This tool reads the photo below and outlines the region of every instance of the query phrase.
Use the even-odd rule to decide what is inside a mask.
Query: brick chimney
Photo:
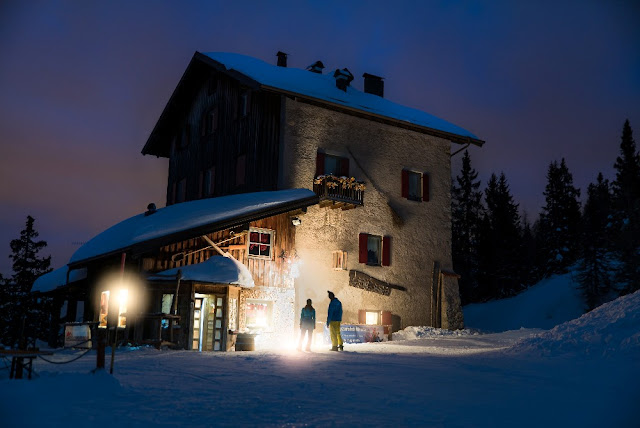
[[[368,73],[363,73],[364,81],[364,92],[380,96],[380,97],[384,97],[384,85],[383,78],[378,76],[373,75]]]
[[[278,59],[277,60],[277,66],[282,67],[287,67],[287,58],[288,54],[280,51],[278,51],[276,55]]]
[[[346,89],[354,78],[353,74],[346,68],[341,69],[336,69],[333,76],[336,80],[336,87],[346,92]]]

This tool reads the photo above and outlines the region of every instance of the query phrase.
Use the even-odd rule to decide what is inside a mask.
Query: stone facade
[[[288,99],[284,100],[281,136],[281,172],[278,188],[311,188],[316,170],[316,157],[318,150],[349,159],[349,175],[366,183],[364,206],[346,210],[315,206],[309,208],[296,230],[296,249],[300,259],[300,275],[296,280],[296,313],[304,306],[307,297],[312,299],[320,321],[325,320],[329,301],[326,290],[332,290],[343,303],[343,322],[358,323],[358,310],[392,311],[400,329],[410,325],[431,325],[432,271],[435,261],[444,268],[451,269],[450,166],[450,142],[444,139]],[[391,262],[389,266],[372,266],[358,262],[359,233],[391,237]],[[429,201],[414,201],[401,197],[401,175],[403,168],[428,174],[430,182]],[[349,270],[359,271],[384,282],[404,287],[406,291],[392,289],[389,296],[349,286]],[[442,313],[443,326],[462,327],[459,300],[448,302],[446,311]],[[347,251],[346,270],[332,270],[332,252],[338,250]],[[457,292],[457,280],[447,279],[448,292]]]

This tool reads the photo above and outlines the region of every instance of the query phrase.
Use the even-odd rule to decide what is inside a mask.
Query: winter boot
[[[331,351],[337,351],[340,349],[336,346],[333,346],[331,349]]]
[[[344,350],[344,346],[343,345],[340,345],[339,347],[338,345],[338,349],[339,351],[343,351]]]

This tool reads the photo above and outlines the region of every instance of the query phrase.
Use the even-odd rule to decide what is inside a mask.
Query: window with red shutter
[[[404,169],[402,171],[402,197],[415,201],[419,201],[423,200],[423,182],[424,178],[422,173],[412,171]]]

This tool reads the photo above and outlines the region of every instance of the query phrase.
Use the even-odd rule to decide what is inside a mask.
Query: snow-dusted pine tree
[[[637,150],[629,121],[625,120],[623,128],[620,147],[620,155],[615,161],[616,177],[612,184],[613,192],[614,217],[616,221],[617,236],[616,241],[616,254],[620,263],[616,277],[616,281],[623,294],[629,293],[640,289],[640,155]]]
[[[587,189],[588,198],[584,206],[582,238],[582,256],[579,266],[578,279],[588,310],[592,309],[609,300],[612,289],[611,237],[613,229],[611,210],[611,193],[608,180],[604,179],[601,172],[597,178],[597,183],[591,183]]]
[[[543,193],[545,197],[545,204],[540,215],[536,239],[539,244],[538,248],[541,253],[539,259],[543,263],[540,267],[546,276],[558,273],[566,273],[569,267],[575,263],[579,257],[580,231],[580,224],[581,218],[579,197],[581,191],[573,186],[573,178],[563,158],[559,164],[555,161],[550,164],[547,175],[547,184]]]
[[[51,257],[39,257],[38,253],[47,246],[46,241],[36,240],[40,234],[34,228],[34,218],[28,215],[25,228],[20,233],[20,238],[12,240],[10,244],[12,252],[10,256],[13,262],[13,272],[12,279],[6,280],[2,288],[2,294],[0,301],[0,342],[10,346],[16,345],[18,341],[25,332],[33,337],[38,335],[42,322],[42,313],[34,304],[30,291],[35,279],[41,275],[50,271]]]
[[[479,188],[481,182],[477,179],[478,173],[471,167],[471,161],[468,151],[464,151],[460,175],[457,175],[452,187],[452,253],[454,270],[461,275],[459,282],[461,301],[463,305],[474,301],[478,284],[477,280],[478,268],[478,236],[481,218],[483,213],[482,198],[482,192]]]

